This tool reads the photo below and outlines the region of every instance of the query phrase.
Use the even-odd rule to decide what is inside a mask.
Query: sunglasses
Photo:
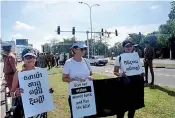
[[[87,50],[84,48],[77,48],[82,51]]]
[[[37,59],[33,56],[25,56],[24,59],[30,60],[31,59]]]

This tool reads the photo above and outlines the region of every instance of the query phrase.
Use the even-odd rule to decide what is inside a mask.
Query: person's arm
[[[152,48],[153,54],[152,60],[153,59],[155,58],[155,52],[154,48]]]
[[[9,59],[10,64],[13,70],[13,72],[16,72],[17,70],[16,65],[16,61],[14,57],[10,56]]]
[[[71,82],[71,78],[69,76],[70,70],[70,66],[69,62],[66,62],[63,68],[63,72],[62,79],[63,82],[69,82],[67,83]]]
[[[118,56],[115,61],[114,66],[114,75],[119,76],[120,76],[119,70],[120,68],[120,58],[122,57]]]
[[[10,91],[12,97],[16,97],[14,95],[14,93],[18,87],[18,72],[16,72],[13,77],[12,87]]]
[[[120,68],[120,66],[114,66],[114,75],[119,76],[120,76],[119,70]]]
[[[63,82],[69,82],[67,83],[71,82],[71,77],[70,79],[69,74],[64,74],[63,72],[62,79]]]

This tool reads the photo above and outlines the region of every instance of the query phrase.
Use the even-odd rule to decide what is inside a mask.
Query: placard
[[[44,68],[42,69],[38,69],[27,71],[19,72],[18,74],[20,89],[21,87],[24,91],[25,92],[21,94],[22,98],[23,108],[24,108],[25,118],[27,118],[39,114],[50,111],[54,109],[54,106],[52,96],[49,92],[50,86],[49,88],[48,74],[47,70]]]
[[[120,55],[121,57],[121,66],[123,67],[124,71],[127,76],[139,75],[139,74],[143,73],[142,65],[141,65],[139,56],[137,52],[132,52],[134,53],[124,53]]]
[[[69,88],[70,88],[71,96],[72,110],[73,114],[73,118],[78,118],[86,116],[90,116],[96,114],[96,106],[94,92],[93,81],[91,81],[87,79],[86,81],[82,82],[79,81],[75,81],[71,82]]]

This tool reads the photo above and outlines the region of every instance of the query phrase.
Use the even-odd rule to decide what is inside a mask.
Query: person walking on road
[[[6,57],[4,61],[4,66],[3,70],[6,82],[7,82],[8,89],[11,90],[13,78],[14,75],[17,70],[16,65],[16,58],[14,54],[11,49],[11,46],[4,46],[3,49],[5,55],[6,53]]]
[[[144,56],[144,60],[142,61],[144,61],[145,73],[145,83],[148,83],[148,66],[150,68],[150,72],[152,77],[151,85],[155,84],[154,83],[154,75],[153,64],[153,60],[155,56],[154,49],[154,48],[150,46],[149,42],[145,42]]]
[[[87,59],[83,58],[85,51],[85,49],[88,47],[82,42],[74,42],[72,48],[71,46],[71,50],[74,54],[74,56],[66,61],[65,66],[64,64],[63,75],[63,79],[62,77],[63,82],[65,82],[69,83],[73,81],[85,81],[87,79],[91,80],[93,79],[92,76],[92,71],[89,61]],[[72,110],[71,105],[72,107],[71,103],[71,99],[70,97],[71,91],[69,87],[69,96],[68,100],[70,108],[71,116],[71,118],[73,118]]]

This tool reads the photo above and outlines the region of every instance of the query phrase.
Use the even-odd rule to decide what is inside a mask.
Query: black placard
[[[85,87],[75,88],[71,89],[72,96],[73,95],[80,94],[80,93],[93,92],[91,90],[91,86],[87,86]]]

